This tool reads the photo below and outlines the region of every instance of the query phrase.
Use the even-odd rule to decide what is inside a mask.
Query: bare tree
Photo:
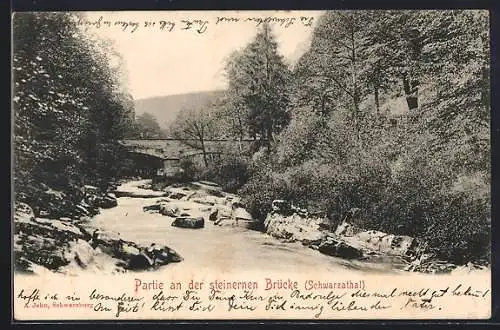
[[[206,107],[197,109],[195,108],[191,108],[180,111],[171,127],[171,132],[172,136],[183,141],[187,145],[196,149],[201,150],[205,166],[208,166],[206,140],[214,137],[214,123],[211,105]]]

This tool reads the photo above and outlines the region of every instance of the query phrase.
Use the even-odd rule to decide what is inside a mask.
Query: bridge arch
[[[169,176],[174,175],[180,171],[181,159],[190,159],[196,162],[203,159],[203,153],[200,149],[195,147],[198,141],[194,140],[168,139],[127,139],[119,142],[128,150],[131,159],[137,169],[137,174],[144,176],[164,175]],[[251,140],[238,141],[228,140],[205,140],[205,153],[211,161],[218,159],[224,154],[223,150],[240,150],[249,148],[255,141]]]
[[[130,162],[129,175],[137,175],[143,177],[152,177],[163,174],[159,172],[164,168],[164,158],[156,156],[145,153],[133,151],[128,151],[128,161]]]

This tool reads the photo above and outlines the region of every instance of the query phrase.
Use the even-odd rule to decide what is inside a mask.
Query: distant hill
[[[155,116],[159,124],[162,129],[167,129],[169,125],[176,117],[178,112],[184,108],[191,107],[199,107],[209,103],[214,100],[223,95],[224,91],[206,91],[202,92],[197,92],[182,94],[162,96],[135,100],[135,111],[137,115],[147,112]]]

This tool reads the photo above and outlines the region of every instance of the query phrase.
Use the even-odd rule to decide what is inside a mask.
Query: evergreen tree
[[[163,137],[163,132],[155,116],[147,112],[145,112],[137,117],[135,122],[136,128],[136,138],[147,139],[159,138]]]
[[[269,152],[274,135],[285,127],[289,120],[288,106],[289,102],[288,91],[290,73],[282,57],[278,52],[278,46],[268,24],[264,24],[251,43],[240,52],[233,55],[226,68],[229,81],[229,92],[235,115],[239,122],[240,128],[245,121],[249,135],[255,138],[266,141]],[[245,113],[244,120],[241,112]]]

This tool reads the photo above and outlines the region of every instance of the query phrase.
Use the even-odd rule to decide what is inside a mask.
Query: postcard
[[[329,10],[321,11],[166,11],[16,12],[12,17],[13,217],[12,221],[13,317],[16,321],[67,320],[202,320],[489,319],[491,315],[491,268],[490,57],[489,12],[484,10]]]

